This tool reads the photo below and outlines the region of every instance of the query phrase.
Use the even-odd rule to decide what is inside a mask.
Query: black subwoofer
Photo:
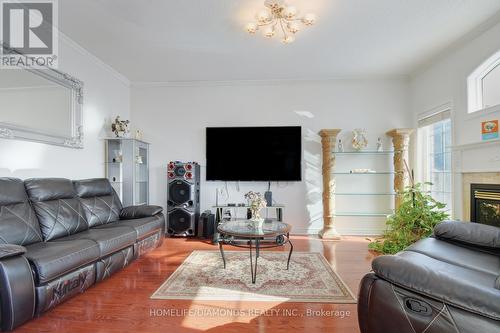
[[[184,209],[176,208],[169,212],[168,213],[168,221],[169,233],[175,235],[175,234],[179,235],[183,235],[190,236],[194,235],[194,231],[193,227],[197,225],[194,223],[195,219],[194,213]]]
[[[200,166],[195,162],[190,162],[186,163],[177,161],[168,163],[168,173],[167,226],[166,231],[169,236],[194,236],[200,215]]]
[[[171,182],[170,181],[168,190],[169,194],[169,200],[172,205],[178,205],[189,204],[193,202],[194,188],[191,184],[183,180],[175,180]]]

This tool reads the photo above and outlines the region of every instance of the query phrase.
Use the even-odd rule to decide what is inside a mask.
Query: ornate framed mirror
[[[2,68],[0,78],[0,138],[25,140],[74,148],[83,148],[83,82],[66,73],[50,68],[36,69],[32,68],[6,69]],[[20,53],[0,45],[3,49],[4,54],[9,53]]]

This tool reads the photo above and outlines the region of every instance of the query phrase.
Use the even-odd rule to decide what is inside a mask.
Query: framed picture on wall
[[[482,140],[488,140],[495,139],[499,138],[499,121],[497,120],[492,120],[488,121],[481,122],[481,126]]]

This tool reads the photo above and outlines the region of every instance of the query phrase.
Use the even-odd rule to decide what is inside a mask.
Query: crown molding
[[[206,80],[178,81],[132,81],[130,86],[139,88],[140,87],[199,87],[222,86],[241,86],[276,85],[288,85],[310,83],[328,83],[344,81],[408,81],[410,76],[404,75],[382,75],[378,76],[374,75],[372,76],[342,76],[326,78],[315,78],[293,79],[277,79],[255,80]]]
[[[76,51],[96,65],[103,69],[128,87],[132,86],[131,85],[131,81],[125,76],[106,63],[83,47],[76,42],[68,36],[60,31],[58,32],[60,41],[66,45],[67,45]]]

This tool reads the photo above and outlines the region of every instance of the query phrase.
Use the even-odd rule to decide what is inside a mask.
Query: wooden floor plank
[[[281,303],[277,302],[224,302],[153,300],[149,298],[152,294],[176,269],[193,250],[217,250],[217,246],[195,240],[194,239],[166,239],[162,246],[134,262],[108,279],[97,284],[84,293],[70,300],[19,328],[16,332],[93,332],[190,332],[260,332],[305,332],[309,333],[322,332],[358,332],[356,304]],[[345,237],[340,241],[324,241],[314,237],[296,236],[292,238],[296,251],[310,251],[322,253],[350,288],[357,295],[359,282],[363,275],[368,272],[374,255],[367,250],[367,240],[362,237]],[[233,315],[228,309],[239,309],[242,316]],[[215,310],[227,314],[223,316],[214,316]],[[187,310],[191,315],[184,315]]]

